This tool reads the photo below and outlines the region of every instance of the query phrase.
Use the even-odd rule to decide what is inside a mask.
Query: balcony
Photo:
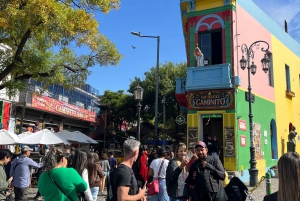
[[[174,79],[176,80],[176,85],[175,94],[185,94],[185,88],[186,82],[186,78],[178,78]]]
[[[227,63],[223,64],[213,65],[198,67],[191,67],[187,68],[187,74],[185,90],[188,91],[202,90],[213,89],[220,89],[233,88],[234,86],[231,79],[231,65]],[[176,94],[177,92],[177,79],[176,81]]]

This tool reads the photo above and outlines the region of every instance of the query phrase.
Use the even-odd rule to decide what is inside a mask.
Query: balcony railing
[[[176,85],[175,94],[185,94],[185,88],[186,82],[186,78],[176,78]]]
[[[231,65],[227,63],[223,64],[213,65],[198,67],[191,67],[187,68],[187,74],[185,90],[188,91],[202,90],[213,89],[220,89],[233,88],[234,86],[232,82],[231,75]],[[176,86],[176,93],[177,91],[177,84]]]

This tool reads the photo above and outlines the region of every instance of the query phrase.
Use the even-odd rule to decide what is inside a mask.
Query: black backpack
[[[247,190],[248,192],[248,189],[242,181],[237,177],[233,177],[230,181],[228,185],[225,187],[225,191],[227,195],[228,199],[228,201],[245,201],[247,196],[246,195],[244,192],[244,190]]]

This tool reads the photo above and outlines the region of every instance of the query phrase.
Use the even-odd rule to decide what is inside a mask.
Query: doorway
[[[212,141],[215,135],[216,136],[219,144],[220,150],[219,158],[221,161],[223,165],[224,163],[224,159],[223,161],[224,156],[223,149],[223,115],[221,114],[204,114],[206,115],[201,115],[203,123],[203,133],[204,141],[207,141],[208,136],[212,137],[211,138]]]
[[[199,46],[204,56],[204,59],[208,59],[209,63],[208,65],[222,64],[223,62],[222,55],[223,57],[222,44],[222,30],[215,30],[217,31],[207,32],[203,32],[205,33],[200,32],[199,35],[199,39],[200,46]]]

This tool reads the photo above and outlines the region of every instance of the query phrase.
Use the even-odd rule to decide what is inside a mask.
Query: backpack
[[[246,199],[246,193],[245,195],[244,190],[248,190],[248,189],[242,181],[237,177],[234,177],[230,180],[229,184],[225,187],[225,191],[227,195],[228,199],[228,201],[245,201]]]

